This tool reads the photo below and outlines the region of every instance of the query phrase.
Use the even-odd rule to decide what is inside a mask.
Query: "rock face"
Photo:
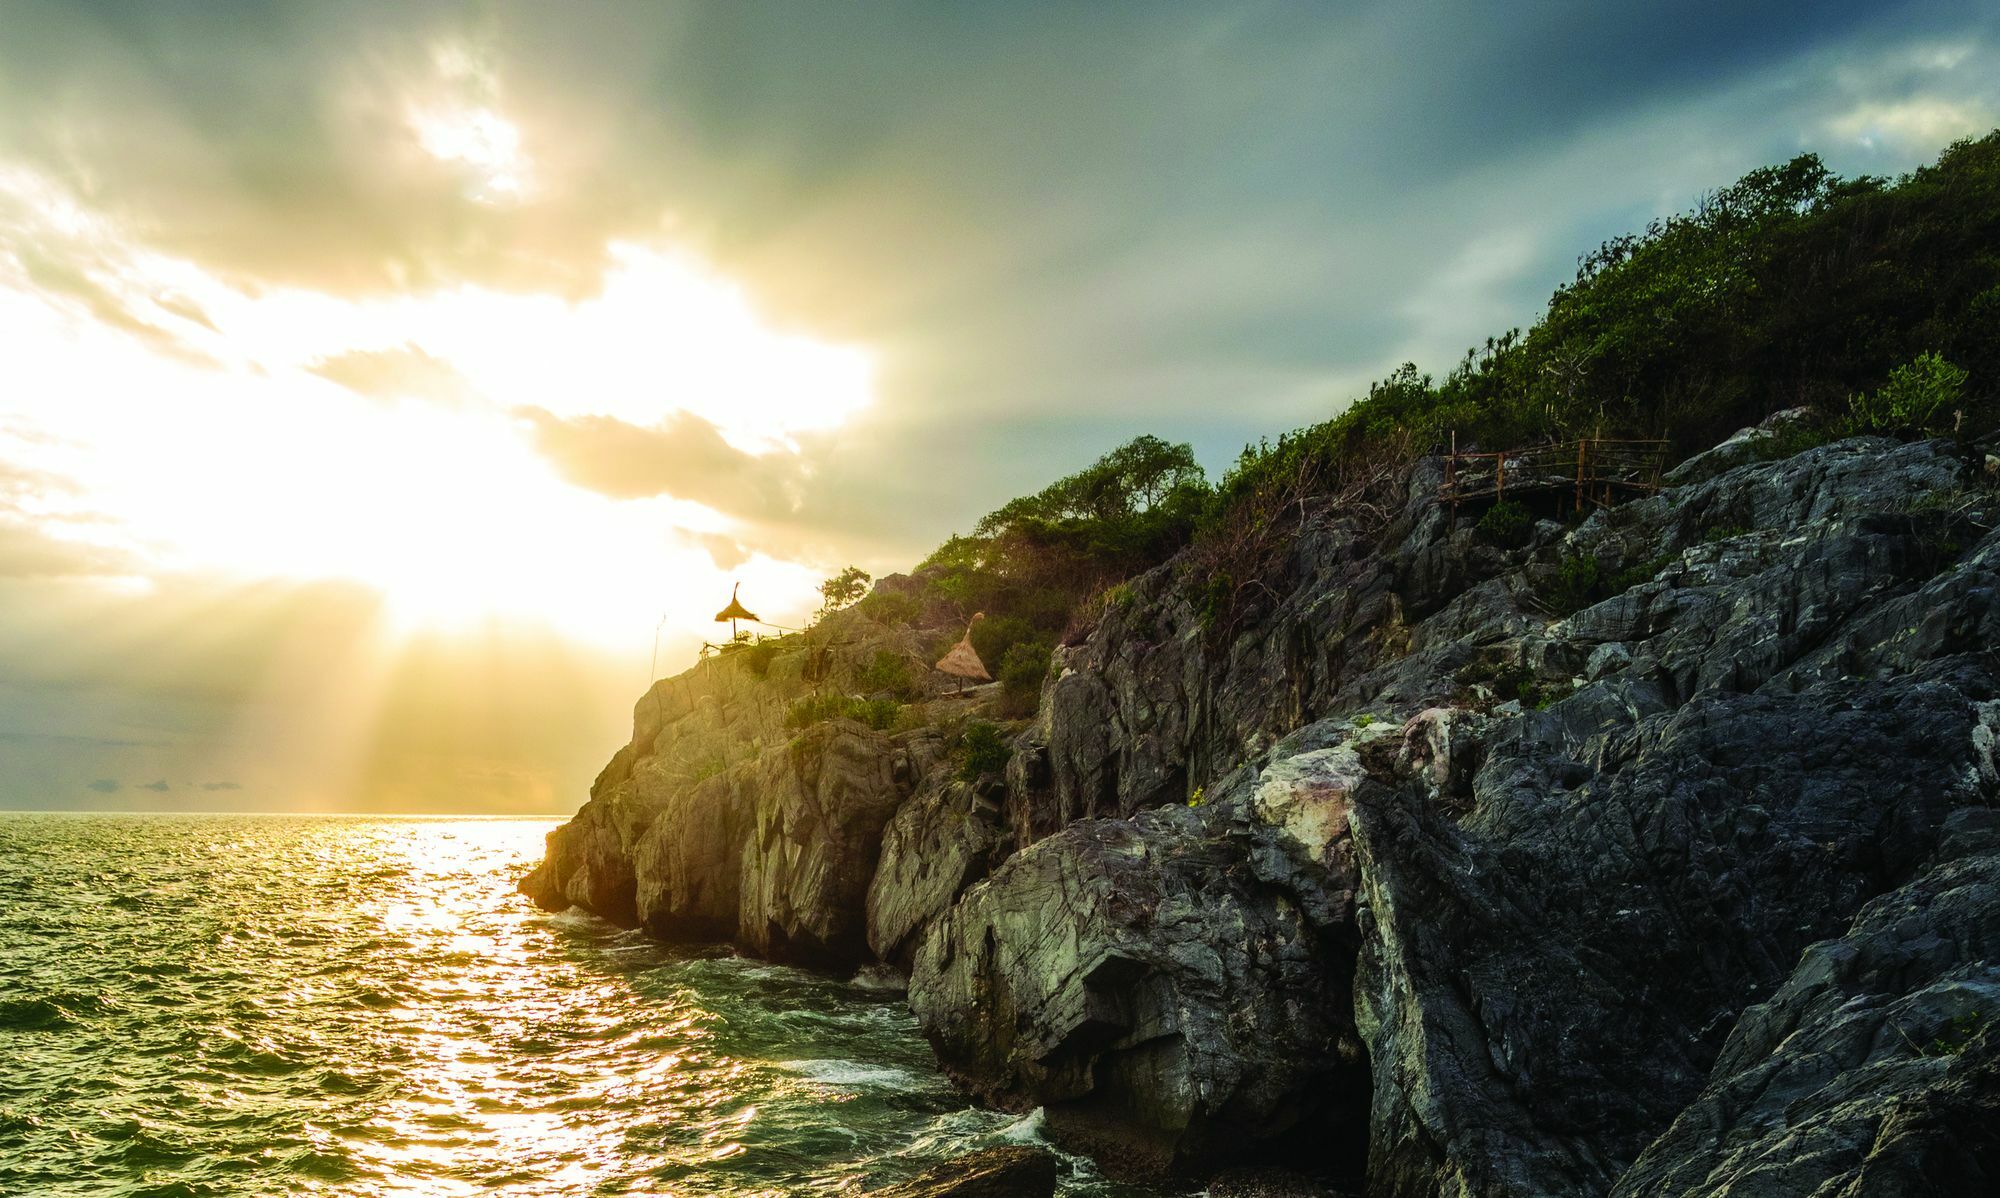
[[[1025,1146],[993,1149],[935,1166],[912,1180],[869,1193],[877,1198],[1048,1198],[1056,1191],[1057,1171],[1055,1159],[1044,1150]]]
[[[551,838],[551,856],[523,886],[545,908],[575,904],[646,927],[664,938],[684,941],[727,940],[774,959],[847,966],[866,959],[865,903],[885,825],[908,791],[908,754],[890,738],[847,720],[812,728],[789,743],[692,786],[676,785],[671,775],[644,760]]]
[[[1554,711],[1496,730],[1468,812],[1454,821],[1417,788],[1364,790],[1354,812],[1368,923],[1357,987],[1360,1021],[1377,1073],[1369,1168],[1377,1193],[1601,1193],[1699,1090],[1736,1015],[1780,983],[1808,943],[1838,933],[1862,903],[1907,879],[1936,847],[1939,829],[1955,809],[1984,801],[1973,734],[1982,716],[1961,687],[1985,693],[1992,674],[1968,664],[1948,679],[1829,685],[1798,695],[1734,695],[1701,700],[1601,738],[1565,746]]]
[[[1012,851],[996,786],[946,777],[902,805],[883,833],[879,863],[867,895],[868,944],[878,959],[907,970],[911,963],[919,935],[948,910],[971,884],[989,873]]]
[[[1734,1195],[1740,1198],[1823,1193],[1898,1195],[1994,1193],[2000,1181],[2000,951],[2000,824],[1991,808],[1961,812],[1948,823],[1939,859],[1915,881],[1868,904],[1843,934],[1809,947],[1785,983],[1767,1000],[1746,1010],[1727,1040],[1706,1088],[1620,1180],[1616,1195]]]
[[[1302,1132],[1360,1131],[1355,1074],[1366,1072],[1348,1013],[1348,989],[1338,947],[1324,941],[1286,892],[1258,878],[1256,840],[1223,813],[1166,808],[1126,820],[1082,821],[1016,855],[952,909],[922,943],[911,978],[911,1002],[947,1068],[988,1101],[1012,1110],[1043,1106],[1056,1133],[1131,1172],[1158,1173],[1207,1166]]]
[[[845,966],[873,958],[911,971],[910,1002],[948,1071],[988,1103],[1046,1110],[1050,1133],[1121,1171],[1206,1173],[1225,1164],[1281,1164],[1372,1195],[1907,1194],[1993,1189],[2000,892],[1993,817],[2000,790],[2000,493],[1947,446],[1856,439],[1769,461],[1770,434],[1746,435],[1681,467],[1660,495],[1599,511],[1572,529],[1545,519],[1518,550],[1481,543],[1474,512],[1439,506],[1435,465],[1421,465],[1380,520],[1335,513],[1307,519],[1265,578],[1222,614],[1203,596],[1214,570],[1193,551],[1128,584],[1091,632],[1062,648],[1003,778],[960,779],[943,726],[888,735],[845,723],[785,730],[782,704],[718,672],[655,688],[620,753],[524,888],[547,907],[574,903],[677,939],[725,939],[762,954]]]

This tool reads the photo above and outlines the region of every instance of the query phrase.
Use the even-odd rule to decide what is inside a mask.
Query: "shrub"
[[[967,781],[974,781],[986,774],[1003,770],[1011,757],[1012,749],[998,726],[985,722],[975,722],[968,725],[961,735],[959,747],[964,759],[959,777]]]
[[[885,691],[904,699],[914,693],[909,660],[898,654],[884,649],[876,652],[871,660],[856,673],[857,688],[867,695]]]
[[[877,590],[858,602],[855,609],[866,618],[883,625],[907,625],[913,623],[921,613],[921,606],[915,598],[902,593]]]
[[[1560,683],[1545,682],[1524,666],[1490,661],[1473,663],[1458,672],[1459,681],[1468,685],[1485,684],[1498,701],[1516,700],[1525,708],[1544,709],[1563,696],[1565,690]]]
[[[1477,535],[1491,544],[1506,549],[1515,549],[1526,545],[1532,533],[1534,522],[1532,515],[1524,505],[1512,500],[1502,500],[1491,507],[1482,515],[1475,528]]]
[[[879,731],[889,729],[896,721],[901,705],[886,699],[866,700],[844,695],[832,694],[807,696],[796,701],[787,713],[786,726],[796,731],[835,719],[852,719]]]
[[[1002,685],[1006,707],[1011,714],[1026,714],[1033,710],[1038,700],[1040,687],[1048,669],[1054,645],[1050,637],[1037,637],[1011,645],[1001,659],[998,677]]]
[[[1209,576],[1196,595],[1196,610],[1204,632],[1213,631],[1220,618],[1228,609],[1234,594],[1234,582],[1227,572],[1219,572]]]
[[[1931,351],[1892,371],[1884,385],[1874,393],[1853,395],[1849,401],[1849,425],[1853,432],[1884,435],[1921,435],[1946,431],[1945,426],[1960,401],[1968,373]]]
[[[973,647],[990,671],[996,671],[1013,645],[1032,641],[1039,635],[1036,627],[1026,619],[1016,615],[1002,615],[996,617],[992,616],[974,625],[971,634]]]
[[[1539,589],[1540,598],[1556,615],[1565,616],[1584,609],[1599,601],[1602,585],[1601,568],[1596,557],[1590,554],[1564,556],[1559,562],[1554,577]]]
[[[757,677],[767,677],[771,662],[780,651],[781,645],[775,639],[747,645],[733,651],[732,655],[738,658]]]
[[[1545,605],[1557,616],[1567,616],[1625,591],[1652,578],[1673,559],[1670,553],[1642,561],[1615,573],[1606,573],[1595,555],[1567,555],[1559,561],[1555,575],[1539,588],[1538,593]]]

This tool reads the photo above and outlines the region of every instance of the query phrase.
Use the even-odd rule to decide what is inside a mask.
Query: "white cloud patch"
[[[1902,149],[1933,147],[1986,132],[2000,124],[2000,113],[1983,101],[1917,97],[1901,100],[1865,103],[1828,121],[1828,130],[1836,136],[1870,148],[1883,147]]]

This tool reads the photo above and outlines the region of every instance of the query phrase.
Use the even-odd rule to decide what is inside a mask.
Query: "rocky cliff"
[[[909,971],[911,1003],[946,1069],[985,1102],[1046,1110],[1052,1133],[1131,1173],[1204,1174],[1234,1162],[1282,1163],[1382,1195],[1985,1193],[1999,1184],[2000,890],[2000,498],[1987,465],[1940,442],[1844,441],[1769,461],[1748,436],[1681,465],[1664,491],[1499,547],[1437,498],[1438,467],[1420,463],[1386,512],[1324,512],[1302,522],[1252,599],[1218,618],[1193,550],[1120,588],[1091,629],[1061,648],[1004,774],[967,771],[954,753],[955,728],[988,700],[934,695],[887,731],[840,720],[788,729],[787,705],[810,690],[853,688],[870,653],[917,651],[938,633],[843,613],[757,671],[723,657],[655,686],[637,707],[634,732],[523,889],[545,907],[580,906],[674,939],[729,940],[746,951],[841,968],[878,960]]]

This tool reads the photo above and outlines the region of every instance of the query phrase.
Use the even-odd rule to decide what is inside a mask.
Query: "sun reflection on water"
[[[221,817],[0,817],[0,1012],[15,1066],[0,1082],[0,1193],[69,1198],[300,1194],[368,1198],[510,1194],[543,1196],[845,1194],[907,1174],[928,1160],[1034,1134],[1032,1124],[969,1108],[942,1082],[899,999],[875,990],[734,957],[676,951],[581,915],[535,912],[511,887],[540,851],[545,821]],[[1119,1193],[1082,1168],[1065,1183],[1070,1194]]]

